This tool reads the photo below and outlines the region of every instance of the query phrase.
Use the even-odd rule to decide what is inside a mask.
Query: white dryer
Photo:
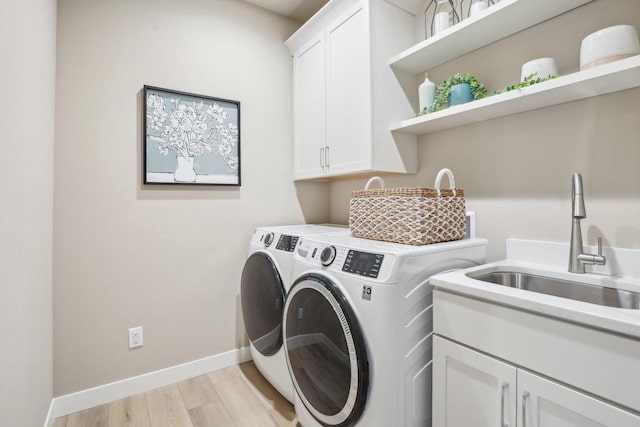
[[[432,287],[427,281],[435,273],[484,264],[487,240],[475,238],[417,247],[355,238],[344,235],[303,238],[299,244],[294,257],[293,282],[286,301],[283,328],[287,364],[296,390],[295,407],[298,419],[303,426],[431,426],[431,373],[433,321],[432,310]]]
[[[255,365],[269,382],[287,399],[292,402],[294,394],[292,382],[287,369],[282,346],[282,320],[285,297],[290,286],[291,272],[294,251],[301,237],[335,233],[348,233],[348,229],[339,226],[317,225],[284,226],[264,227],[256,229],[249,246],[249,255],[242,272],[240,297],[245,328],[251,342],[250,349]]]

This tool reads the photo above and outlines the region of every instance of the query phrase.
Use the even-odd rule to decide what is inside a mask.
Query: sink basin
[[[495,271],[488,273],[481,272],[466,274],[471,278],[495,284],[574,300],[594,304],[611,307],[629,309],[640,309],[640,293],[631,291],[592,285],[566,280],[513,271]]]

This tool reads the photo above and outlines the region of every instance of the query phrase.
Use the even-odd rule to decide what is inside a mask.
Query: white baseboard
[[[45,427],[51,427],[55,418],[60,417],[83,410],[171,384],[193,377],[248,361],[252,359],[249,346],[234,350],[137,376],[54,398],[51,404],[47,418],[44,423]]]
[[[54,399],[52,399],[49,408],[44,424],[44,427],[52,427],[54,422],[55,418],[53,415],[52,417],[54,404]]]

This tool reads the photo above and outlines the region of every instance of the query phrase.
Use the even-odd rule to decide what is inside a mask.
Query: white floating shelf
[[[427,70],[537,24],[594,0],[503,0],[488,8],[477,16],[465,20],[436,35],[425,40],[390,59],[390,65],[394,68],[417,74]]]
[[[640,55],[571,74],[524,88],[455,106],[436,112],[403,121],[390,127],[392,132],[420,135],[464,125],[574,101],[640,86]]]

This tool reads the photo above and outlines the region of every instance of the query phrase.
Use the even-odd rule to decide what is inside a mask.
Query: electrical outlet
[[[143,328],[144,327],[140,326],[139,327],[131,328],[129,330],[129,349],[130,349],[143,346]]]

